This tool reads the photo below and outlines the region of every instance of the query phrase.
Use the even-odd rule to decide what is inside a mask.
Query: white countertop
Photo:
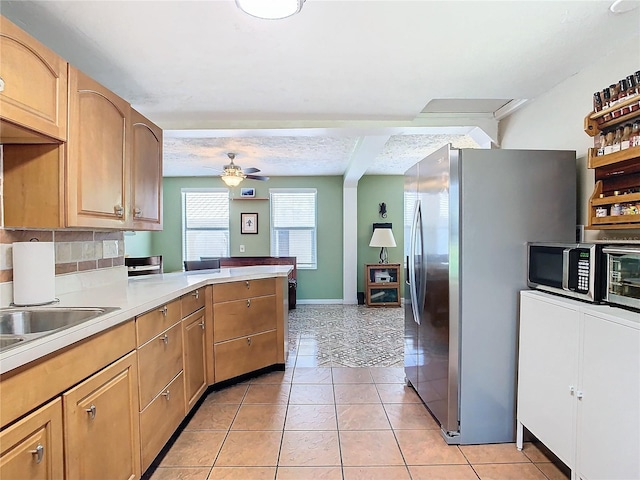
[[[608,305],[593,304],[536,290],[523,290],[520,294],[531,297],[543,299],[550,303],[580,311],[584,313],[593,315],[613,321],[636,329],[640,329],[640,313],[629,310]]]
[[[276,277],[287,277],[293,266],[286,265],[267,265],[230,268],[222,268],[218,270],[204,270],[154,275],[131,277],[126,280],[98,287],[73,292],[58,296],[60,302],[53,306],[66,307],[119,307],[117,311],[103,315],[66,329],[11,347],[0,354],[0,374],[4,373],[133,318],[195,289],[213,284]]]

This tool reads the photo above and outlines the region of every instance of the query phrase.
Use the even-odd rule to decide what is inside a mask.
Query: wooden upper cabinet
[[[69,140],[67,146],[67,177],[66,193],[68,226],[123,229],[126,225],[126,217],[129,157],[128,139],[130,132],[130,121],[131,109],[128,103],[74,67],[69,67],[70,96],[69,101]]]
[[[0,64],[0,117],[0,143],[46,143],[67,140],[67,62],[4,17],[0,16],[0,50],[2,57]]]
[[[162,130],[132,108],[131,113],[132,134],[131,147],[131,172],[132,178],[131,201],[131,210],[132,228],[136,230],[162,230]]]

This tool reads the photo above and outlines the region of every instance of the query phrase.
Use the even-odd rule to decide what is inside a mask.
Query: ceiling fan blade
[[[250,175],[249,175],[244,176],[248,179],[258,180],[261,181],[265,181],[269,180],[269,177],[264,176]]]
[[[243,172],[246,174],[255,173],[260,172],[260,169],[254,167],[250,167],[250,168],[243,169]]]

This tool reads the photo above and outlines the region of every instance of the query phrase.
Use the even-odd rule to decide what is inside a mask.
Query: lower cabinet
[[[55,480],[63,478],[63,445],[62,408],[62,399],[57,398],[20,421],[0,433],[0,477],[4,480]]]
[[[70,390],[63,394],[65,441],[65,480],[86,479],[135,480],[141,476],[138,408],[137,371],[136,352],[133,352],[97,373]]]
[[[606,307],[597,307],[536,292],[525,292],[521,296],[518,390],[518,446],[522,447],[522,430],[524,426],[574,471],[572,478],[586,480],[626,480],[640,478],[640,335],[640,326],[635,313]]]
[[[205,354],[206,350],[205,321],[205,309],[201,309],[182,320],[183,338],[183,354],[185,397],[187,412],[192,408],[205,391],[207,387],[206,362]]]
[[[215,374],[216,382],[225,380],[272,365],[277,364],[277,355],[275,347],[277,339],[276,331],[272,330],[254,335],[214,344],[215,366]]]
[[[140,430],[142,471],[146,470],[177,428],[184,417],[185,413],[184,384],[184,376],[181,371],[140,414]]]

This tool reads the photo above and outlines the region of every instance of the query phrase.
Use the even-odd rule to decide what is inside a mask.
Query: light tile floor
[[[513,444],[449,446],[442,439],[437,425],[412,389],[404,385],[404,374],[402,366],[358,367],[339,366],[345,357],[329,355],[329,366],[320,348],[307,350],[309,354],[301,355],[302,343],[293,343],[289,363],[285,372],[272,372],[209,394],[154,470],[149,472],[151,480],[263,480],[383,480],[464,479],[552,480],[568,478],[533,444],[527,443],[522,453]],[[344,324],[335,329],[338,316],[352,315],[359,319],[362,307],[299,307],[290,316],[291,338],[301,342],[306,338],[328,338],[327,344],[342,345],[335,331],[346,332]],[[356,344],[350,354],[351,361],[378,364],[392,358],[373,350],[364,353]],[[381,321],[386,321],[387,310],[376,310]],[[366,322],[371,322],[371,312],[365,312]],[[307,326],[316,323],[315,332]],[[362,333],[352,331],[354,339]]]

